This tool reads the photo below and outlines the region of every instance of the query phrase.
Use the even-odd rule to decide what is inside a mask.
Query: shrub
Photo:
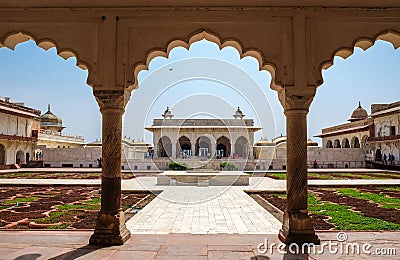
[[[184,163],[172,162],[171,161],[168,165],[169,169],[176,171],[186,171],[188,169],[188,165]]]
[[[226,162],[222,162],[221,164],[220,162],[221,169],[224,171],[231,171],[238,170],[238,168],[234,163]]]

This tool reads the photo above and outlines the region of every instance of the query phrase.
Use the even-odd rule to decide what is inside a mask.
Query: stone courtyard
[[[122,247],[101,247],[87,244],[92,231],[54,231],[49,230],[23,231],[4,230],[0,231],[1,259],[178,259],[336,259],[337,255],[327,251],[322,254],[290,254],[284,255],[277,252],[273,254],[258,250],[258,246],[267,239],[269,243],[279,244],[277,234],[282,225],[279,220],[261,206],[245,192],[254,191],[285,192],[285,181],[262,177],[250,177],[249,186],[170,186],[158,185],[155,176],[122,180],[122,192],[153,191],[159,195],[128,221],[126,225],[133,235]],[[361,243],[370,243],[376,247],[395,248],[398,255],[400,248],[398,239],[399,231],[384,231],[364,232],[345,231],[350,241]],[[36,185],[55,186],[60,185],[74,187],[74,185],[93,187],[98,187],[100,180],[64,179],[17,179],[0,179],[0,185],[13,185],[35,187]],[[400,185],[400,179],[362,179],[357,180],[309,180],[310,187],[376,186],[389,185]],[[316,231],[322,242],[337,241],[338,231]],[[356,259],[380,259],[381,256],[365,255],[358,255]],[[350,170],[355,174],[370,174],[368,169]],[[354,255],[341,255],[342,259],[355,259]],[[328,171],[320,169],[310,171],[323,173]],[[386,259],[398,259],[393,254]]]

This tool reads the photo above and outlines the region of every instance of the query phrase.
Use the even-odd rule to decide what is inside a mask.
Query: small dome
[[[40,117],[41,123],[40,123],[42,128],[51,127],[56,127],[63,128],[62,123],[62,119],[53,114],[50,109],[50,105],[48,105],[48,111]]]
[[[238,107],[234,115],[232,116],[236,119],[238,118],[242,119],[244,116],[245,118],[245,116],[241,110],[240,111],[240,107]]]
[[[307,142],[307,146],[318,146],[318,143],[310,139],[308,139]]]
[[[282,136],[282,135],[280,136],[275,138],[273,141],[275,144],[276,145],[280,144],[281,143],[286,142],[287,137],[286,136]]]
[[[86,144],[86,146],[102,146],[102,141],[100,140],[95,139],[97,140],[94,141]]]
[[[359,101],[359,106],[353,111],[351,117],[348,121],[352,122],[364,119],[368,117],[368,115],[367,111],[363,108],[362,109],[361,104]]]
[[[261,139],[255,143],[255,146],[272,146],[276,145],[271,141],[266,140],[268,139]]]
[[[169,118],[172,119],[173,115],[174,116],[170,110],[168,106],[162,115],[164,119],[165,118]]]

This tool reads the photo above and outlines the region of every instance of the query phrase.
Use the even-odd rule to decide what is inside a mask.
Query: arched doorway
[[[230,142],[228,138],[224,136],[223,136],[217,139],[216,151],[216,154],[217,158],[227,157],[230,156],[231,150],[230,146]]]
[[[205,136],[202,136],[197,139],[195,147],[196,151],[195,150],[195,155],[201,157],[208,157],[212,154],[211,147],[211,142],[209,138]]]
[[[192,156],[191,143],[189,138],[185,136],[181,136],[178,140],[178,144],[179,146],[177,150],[180,151],[179,154],[182,158],[186,158]]]
[[[247,154],[248,148],[248,140],[244,137],[242,136],[238,138],[235,144],[235,153],[238,157],[245,158],[249,155]]]
[[[363,147],[364,149],[367,144],[368,140],[368,136],[366,135],[364,135],[361,140],[362,149]]]
[[[5,148],[3,144],[0,144],[0,164],[5,164],[5,158],[6,160],[5,155]]]
[[[352,141],[352,148],[361,148],[359,139],[357,138],[359,137],[354,137]]]
[[[158,146],[158,157],[171,157],[172,155],[172,146],[170,138],[166,137],[168,136],[163,136],[163,137],[159,139]]]
[[[334,142],[334,148],[341,148],[341,145],[339,140],[337,138]]]
[[[19,150],[16,154],[16,164],[23,163],[21,164],[25,163],[25,157],[24,159],[25,155],[24,152],[21,150]]]
[[[382,159],[382,154],[381,149],[377,149],[375,153],[375,160],[377,161],[381,161]]]
[[[331,140],[328,140],[326,146],[326,148],[333,148],[333,144]]]
[[[350,148],[350,144],[348,138],[344,138],[342,142],[342,147],[345,148]]]

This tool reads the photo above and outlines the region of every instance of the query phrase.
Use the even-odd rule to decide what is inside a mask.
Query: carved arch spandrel
[[[258,61],[259,66],[259,70],[265,70],[269,72],[272,78],[270,88],[278,91],[281,89],[283,84],[281,79],[283,74],[283,69],[279,69],[283,66],[276,65],[276,62],[284,63],[282,59],[278,59],[283,53],[273,53],[272,55],[275,59],[272,63],[268,57],[269,53],[263,53],[260,49],[246,46],[246,49],[243,43],[238,39],[233,37],[231,38],[226,38],[222,37],[208,29],[199,29],[190,34],[185,38],[175,38],[166,42],[165,47],[150,48],[153,46],[148,46],[144,61],[133,63],[133,77],[128,79],[128,89],[132,90],[138,87],[137,77],[140,71],[149,69],[149,65],[152,59],[159,56],[167,58],[172,49],[176,47],[182,47],[189,49],[192,43],[205,39],[218,45],[220,49],[222,49],[228,46],[235,48],[238,52],[241,58],[252,56]],[[261,46],[265,47],[269,43],[262,42]],[[175,35],[179,34],[177,29]],[[279,43],[274,42],[275,45]],[[272,38],[270,42],[273,42]]]
[[[322,70],[326,70],[333,65],[335,56],[341,57],[345,59],[352,55],[355,47],[366,50],[375,44],[376,40],[383,40],[392,44],[395,49],[400,48],[400,16],[398,17],[385,17],[381,18],[377,17],[365,17],[361,18],[353,17],[326,17],[322,18],[318,17],[309,18],[307,22],[307,58],[308,62],[307,77],[315,86],[319,86],[323,84]]]
[[[48,37],[48,33],[32,33],[31,30],[14,30],[10,31],[5,29],[6,25],[4,24],[0,24],[0,48],[5,47],[14,50],[18,44],[31,40],[35,42],[37,46],[45,50],[49,50],[51,48],[56,48],[57,54],[65,60],[75,56],[76,60],[76,66],[83,70],[88,70],[87,84],[92,87],[96,85],[94,78],[97,54],[93,49],[96,49],[96,42],[93,40],[93,46],[86,43],[82,45],[76,37],[71,35],[71,39],[66,43],[65,39],[57,39],[57,37]],[[42,28],[37,31],[47,31]],[[47,35],[43,38],[37,35]],[[35,27],[30,25],[25,27]],[[66,38],[64,34],[61,38]],[[83,52],[83,55],[79,54]],[[85,58],[81,57],[85,56]]]
[[[339,48],[333,52],[329,60],[322,62],[320,66],[322,70],[326,70],[334,64],[334,57],[337,56],[341,57],[345,59],[349,57],[353,54],[355,47],[359,47],[365,51],[374,45],[377,40],[383,40],[388,42],[392,44],[395,50],[400,47],[400,33],[392,30],[388,30],[384,32],[380,32],[371,38],[365,37],[360,37],[355,40],[350,47],[343,47]]]

